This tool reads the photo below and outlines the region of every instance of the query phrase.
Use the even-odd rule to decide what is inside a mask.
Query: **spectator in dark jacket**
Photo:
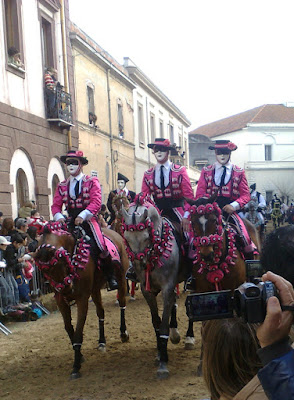
[[[22,266],[21,263],[23,260],[22,258],[18,258],[18,250],[23,244],[23,238],[18,234],[12,235],[11,242],[13,242],[9,245],[4,253],[4,257],[6,261],[7,265],[6,272],[6,279],[10,287],[14,294],[14,298],[13,301],[14,305],[19,304],[19,299],[20,301],[19,294],[18,285],[14,277],[20,274]]]

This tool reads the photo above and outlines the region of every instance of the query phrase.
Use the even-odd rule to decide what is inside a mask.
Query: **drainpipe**
[[[63,61],[64,81],[64,91],[68,93],[69,93],[68,71],[67,55],[67,52],[66,47],[67,49],[66,40],[66,28],[65,19],[64,4],[64,0],[59,1],[61,5],[60,12],[61,25],[62,37],[62,45]],[[68,149],[69,151],[72,147],[72,141],[71,132],[70,128],[66,131],[68,131]]]
[[[148,110],[148,100],[146,95],[146,119],[147,135],[147,142],[151,143],[151,141],[149,135],[150,131],[149,133],[149,127]],[[150,151],[148,147],[148,164],[149,168],[151,167],[150,156]]]
[[[113,191],[114,189],[114,180],[115,182],[114,175],[114,168],[113,149],[113,136],[112,127],[111,110],[111,106],[110,87],[109,79],[110,73],[110,69],[111,68],[107,69],[107,86],[108,106],[108,112],[109,124],[110,144],[110,150],[111,168],[112,188]]]

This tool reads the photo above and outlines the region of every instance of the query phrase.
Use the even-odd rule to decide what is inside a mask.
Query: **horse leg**
[[[193,328],[193,321],[189,320],[188,327],[186,334],[185,343],[185,349],[188,350],[193,350],[195,347],[195,340]]]
[[[81,350],[83,339],[83,331],[86,320],[88,309],[88,302],[89,296],[85,296],[77,301],[77,321],[76,328],[74,334],[72,343],[74,351],[74,360],[73,369],[71,375],[71,379],[78,379],[81,375],[80,373],[81,363],[83,359],[81,352]]]
[[[172,343],[174,344],[178,344],[180,341],[180,335],[178,330],[177,319],[177,306],[176,302],[175,302],[172,307],[171,313],[170,326],[170,338]]]
[[[104,321],[105,313],[102,301],[100,288],[95,287],[91,295],[96,308],[96,313],[99,323],[99,333],[98,346],[98,350],[104,352],[106,351],[106,343],[104,327]]]
[[[59,310],[61,313],[63,318],[64,324],[65,329],[71,341],[72,344],[73,342],[74,332],[74,328],[72,324],[71,311],[69,304],[67,303],[61,295],[57,294],[56,293],[55,297]]]
[[[120,278],[118,281],[119,285],[118,290],[118,299],[120,307],[121,318],[120,319],[120,333],[121,341],[124,343],[129,341],[129,335],[127,331],[125,318],[126,302],[126,294],[127,288],[125,279]]]
[[[163,301],[163,309],[162,320],[160,326],[160,334],[159,338],[160,348],[160,360],[159,367],[157,373],[158,378],[163,379],[167,378],[169,376],[169,372],[167,367],[168,359],[167,345],[169,337],[169,323],[171,315],[171,312],[176,300],[176,296],[174,288],[167,287],[162,291]]]
[[[152,320],[152,324],[156,335],[157,343],[157,353],[156,362],[157,364],[160,360],[160,331],[161,319],[158,313],[158,307],[156,297],[154,294],[144,290],[142,284],[141,286],[141,290],[148,305],[150,310]]]

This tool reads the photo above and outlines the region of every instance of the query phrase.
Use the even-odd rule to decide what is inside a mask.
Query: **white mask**
[[[75,176],[76,176],[80,173],[81,167],[82,167],[80,161],[77,165],[75,164],[71,164],[71,163],[68,165],[67,163],[67,169],[70,174],[70,175]],[[68,161],[66,162],[68,163]],[[70,162],[70,159],[69,161]]]
[[[155,157],[158,163],[163,164],[164,164],[168,159],[169,152],[167,151],[157,151],[155,152],[154,153]]]
[[[126,184],[124,180],[118,180],[117,182],[117,186],[119,190],[123,190],[125,188]]]
[[[216,160],[222,165],[226,165],[230,158],[230,154],[216,154]]]

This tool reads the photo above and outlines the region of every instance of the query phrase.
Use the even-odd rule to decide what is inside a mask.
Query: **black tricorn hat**
[[[216,140],[211,147],[210,145],[209,148],[211,150],[226,149],[230,151],[235,151],[237,148],[237,146],[229,140]]]
[[[122,180],[126,182],[126,184],[129,180],[127,177],[120,173],[118,173],[117,181]]]
[[[88,161],[86,157],[85,158],[82,151],[69,150],[67,154],[60,157],[60,160],[64,163],[66,163],[66,159],[69,158],[76,158],[80,160],[82,162],[80,163],[84,165],[88,164]]]
[[[155,138],[154,143],[151,143],[147,145],[149,148],[153,149],[154,146],[161,146],[166,148],[166,150],[171,150],[175,148],[171,145],[171,144],[169,139],[159,138]]]
[[[256,183],[253,183],[250,187],[250,189],[254,190],[252,191],[256,190]]]

